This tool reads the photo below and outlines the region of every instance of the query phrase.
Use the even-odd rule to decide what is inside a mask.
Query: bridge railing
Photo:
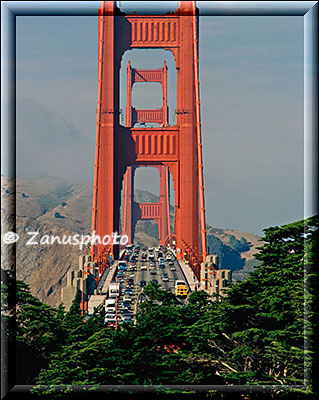
[[[182,244],[183,246],[182,251],[184,255],[184,258],[188,261],[190,266],[194,273],[197,279],[200,280],[201,276],[201,264],[203,260],[203,258],[196,253],[184,240],[182,240]]]
[[[110,248],[106,247],[101,253],[96,262],[97,262],[98,272],[98,277],[96,278],[96,282],[98,286],[98,284],[105,270],[111,266],[111,261],[110,256],[111,252]]]

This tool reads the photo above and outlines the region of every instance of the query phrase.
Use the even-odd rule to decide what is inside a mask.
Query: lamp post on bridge
[[[118,315],[117,310],[118,306],[117,308],[118,302],[118,278],[116,278],[116,296],[115,313],[115,328],[117,331],[118,325]]]
[[[84,271],[84,268],[82,271],[82,291],[81,308],[81,316],[85,315],[84,314],[84,276],[85,274],[88,275],[91,273],[89,272]]]

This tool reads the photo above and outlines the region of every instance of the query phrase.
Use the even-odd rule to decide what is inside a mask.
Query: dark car
[[[168,275],[164,273],[162,277],[162,279],[164,282],[168,282],[169,280]]]
[[[131,322],[133,318],[131,314],[123,314],[122,317],[122,321],[128,323],[126,322]]]
[[[152,279],[152,282],[157,283],[158,283],[158,280],[156,279]]]
[[[140,283],[140,287],[142,287],[146,286],[146,282],[147,283],[145,280],[141,280]]]

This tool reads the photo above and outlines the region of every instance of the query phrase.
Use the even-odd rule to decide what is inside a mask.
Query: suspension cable
[[[196,12],[196,1],[192,1],[193,9],[193,32],[194,38],[193,42],[194,46],[194,59],[195,81],[196,114],[197,141],[198,154],[199,180],[200,206],[201,226],[202,251],[204,263],[206,260],[207,251],[206,246],[206,237],[205,214],[204,185],[203,172],[203,159],[202,152],[201,129],[200,102],[199,85],[198,51],[197,27]]]
[[[102,81],[103,53],[104,31],[104,25],[105,21],[104,14],[104,1],[102,1],[101,8],[101,16],[97,17],[100,18],[99,33],[98,44],[99,42],[98,51],[98,88],[97,111],[96,138],[95,158],[94,173],[93,199],[92,216],[92,235],[96,228],[96,218],[98,190],[98,174],[99,164],[100,142],[101,113]],[[94,259],[94,245],[92,245],[90,251],[91,249],[91,258]]]

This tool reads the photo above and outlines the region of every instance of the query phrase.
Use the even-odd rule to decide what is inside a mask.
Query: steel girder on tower
[[[128,168],[134,166],[145,166],[168,167],[173,178],[175,193],[175,235],[178,254],[182,255],[186,253],[195,274],[200,275],[199,264],[206,255],[206,244],[203,172],[200,125],[197,41],[197,22],[195,2],[181,0],[179,9],[174,13],[163,15],[127,15],[116,8],[114,1],[104,1],[99,9],[98,44],[98,86],[97,129],[93,203],[92,230],[102,237],[119,231],[121,189],[124,175]],[[156,128],[134,127],[124,127],[119,124],[119,74],[121,59],[125,51],[134,48],[161,48],[172,51],[177,71],[177,123],[173,126],[161,126]],[[93,245],[90,252],[95,259],[106,247],[102,245]],[[110,250],[116,258],[118,254],[118,245],[111,245]],[[150,110],[138,110],[146,116]],[[133,118],[133,114],[127,111],[127,118]]]

